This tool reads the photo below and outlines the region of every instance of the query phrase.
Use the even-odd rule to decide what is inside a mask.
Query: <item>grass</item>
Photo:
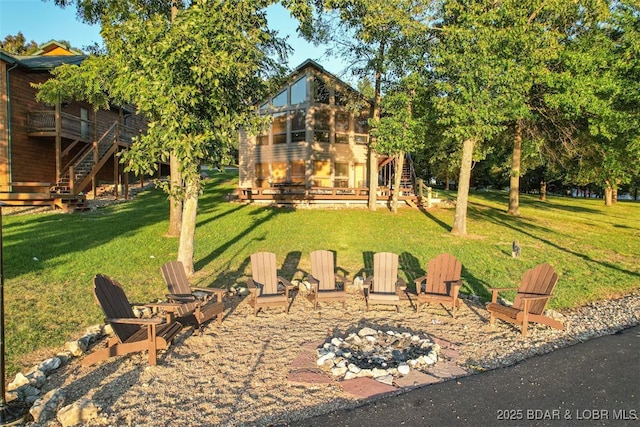
[[[543,262],[550,262],[561,275],[550,307],[557,309],[569,308],[621,295],[640,288],[640,203],[622,201],[607,209],[602,201],[556,197],[540,203],[535,196],[521,195],[521,217],[506,215],[508,196],[505,192],[471,193],[468,215],[468,237],[460,238],[449,234],[454,214],[454,209],[433,209],[426,212],[403,207],[395,216],[386,209],[296,210],[285,208],[269,208],[225,202],[223,197],[232,192],[238,177],[231,173],[218,173],[210,180],[200,201],[196,238],[194,285],[225,287],[245,283],[251,253],[263,250],[275,252],[283,275],[288,278],[302,278],[310,269],[309,253],[316,249],[336,250],[338,265],[352,278],[372,268],[372,254],[381,250],[400,254],[402,271],[408,281],[422,274],[428,259],[442,252],[451,252],[463,262],[463,292],[489,299],[488,287],[516,287],[525,270]],[[4,217],[4,246],[6,349],[7,371],[10,375],[60,351],[65,341],[82,335],[87,326],[101,322],[102,315],[91,294],[91,278],[99,272],[121,281],[131,302],[146,302],[162,298],[166,290],[160,271],[161,265],[177,256],[178,240],[164,237],[168,224],[167,196],[157,190],[141,193],[131,202],[109,206],[92,213],[67,215],[55,214],[36,214]],[[515,239],[522,246],[522,256],[516,260],[511,257],[511,243]]]

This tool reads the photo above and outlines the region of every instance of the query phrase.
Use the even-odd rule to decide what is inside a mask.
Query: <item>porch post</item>
[[[61,133],[61,114],[60,112],[61,108],[61,104],[59,99],[55,106],[55,129],[56,133],[55,140],[55,151],[56,171],[56,175],[55,179],[57,183],[60,179],[62,174],[61,171]],[[70,179],[74,179],[71,176]]]

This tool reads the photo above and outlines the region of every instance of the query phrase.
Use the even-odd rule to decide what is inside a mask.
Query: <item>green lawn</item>
[[[379,251],[391,251],[400,254],[403,273],[409,280],[422,274],[428,259],[442,252],[451,252],[463,262],[464,291],[488,299],[487,287],[516,286],[524,271],[539,263],[549,262],[559,271],[560,277],[551,306],[556,309],[572,307],[626,293],[640,286],[640,203],[620,202],[606,209],[602,201],[553,197],[542,203],[534,196],[521,196],[521,218],[506,216],[507,194],[502,192],[471,193],[467,228],[470,235],[462,239],[449,234],[454,214],[454,209],[432,209],[425,213],[404,207],[395,215],[384,208],[372,213],[364,209],[328,210],[268,208],[226,202],[224,197],[235,189],[237,178],[233,173],[217,173],[208,183],[200,202],[196,240],[194,285],[226,287],[245,282],[251,253],[264,250],[275,252],[283,275],[288,278],[300,278],[310,269],[309,252],[318,249],[336,250],[338,264],[352,278],[371,267],[372,254]],[[91,294],[91,277],[100,272],[121,281],[131,302],[146,302],[162,298],[166,290],[160,271],[161,265],[177,256],[177,240],[164,237],[168,224],[168,201],[162,192],[154,190],[139,194],[133,201],[82,214],[38,214],[4,217],[4,241],[6,348],[7,371],[10,375],[60,350],[65,341],[82,335],[87,326],[101,322],[102,315]],[[511,243],[515,238],[522,247],[522,257],[517,259],[511,258]]]

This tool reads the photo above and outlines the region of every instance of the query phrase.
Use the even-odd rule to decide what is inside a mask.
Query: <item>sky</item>
[[[100,30],[99,26],[90,26],[82,23],[76,19],[75,7],[70,7],[63,9],[55,5],[53,0],[0,0],[0,36],[2,40],[8,35],[16,35],[21,31],[28,42],[34,40],[38,45],[53,40],[64,40],[70,42],[72,46],[81,49],[97,42],[101,44]],[[294,51],[289,57],[289,67],[294,68],[308,59],[313,59],[330,72],[348,81],[344,72],[345,66],[341,61],[331,58],[325,58],[323,47],[316,47],[296,35],[297,21],[289,16],[289,12],[280,6],[276,5],[270,7],[268,11],[268,21],[271,28],[278,31],[281,37],[289,36],[288,43],[293,47]]]

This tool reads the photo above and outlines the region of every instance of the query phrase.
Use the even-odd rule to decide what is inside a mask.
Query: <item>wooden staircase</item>
[[[61,176],[51,189],[51,195],[54,201],[54,205],[66,212],[73,212],[90,210],[86,202],[86,197],[83,192],[86,187],[90,185],[94,177],[119,148],[121,146],[129,146],[128,141],[121,141],[120,137],[121,133],[120,125],[116,122],[106,131],[98,141],[86,147],[74,156],[62,170]]]

